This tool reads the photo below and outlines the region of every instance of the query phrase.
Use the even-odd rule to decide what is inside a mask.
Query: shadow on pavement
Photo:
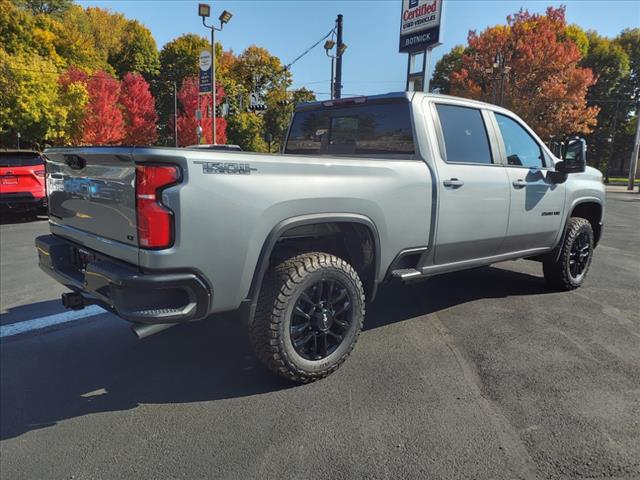
[[[0,212],[0,225],[11,224],[17,224],[28,223],[38,221],[42,221],[47,220],[46,214],[23,212],[18,213],[12,212]]]
[[[8,308],[5,313],[2,313],[0,317],[0,325],[5,325],[61,313],[66,311],[60,299],[56,297],[56,299]]]
[[[74,326],[19,341],[2,344],[0,431],[0,439],[13,438],[31,430],[45,428],[63,420],[95,413],[133,409],[142,404],[184,403],[250,396],[295,387],[292,383],[280,379],[261,367],[251,355],[244,327],[233,314],[171,329],[139,342],[135,340],[126,323],[111,315],[102,315]],[[544,281],[538,277],[497,268],[490,267],[476,270],[446,275],[406,288],[394,285],[384,289],[376,301],[368,309],[365,331],[433,312],[476,299],[547,293]]]

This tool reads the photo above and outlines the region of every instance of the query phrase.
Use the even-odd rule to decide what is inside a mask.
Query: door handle
[[[512,183],[515,188],[521,188],[526,187],[527,184],[528,183],[521,179],[520,179],[513,181],[513,183]]]
[[[464,185],[463,181],[456,178],[450,178],[452,179],[444,180],[442,184],[446,187],[460,187]]]

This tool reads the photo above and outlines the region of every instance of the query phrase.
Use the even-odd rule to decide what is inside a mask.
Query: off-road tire
[[[555,249],[543,262],[543,270],[545,279],[547,283],[552,289],[562,291],[567,291],[575,289],[581,286],[585,279],[589,270],[593,255],[594,241],[594,235],[593,230],[589,221],[583,218],[577,217],[572,217],[569,220],[563,242],[559,247],[559,252]],[[589,254],[586,265],[581,273],[577,278],[572,275],[570,271],[570,260],[571,250],[576,240],[582,233],[587,233],[589,244]]]
[[[306,383],[323,378],[334,372],[349,356],[355,345],[362,328],[365,312],[365,298],[362,283],[355,269],[344,260],[328,253],[312,252],[299,255],[289,259],[272,268],[266,273],[259,296],[255,317],[248,326],[250,343],[257,358],[268,368],[279,376],[300,383]],[[335,351],[321,360],[313,361],[303,358],[293,347],[289,334],[293,309],[302,292],[315,282],[327,278],[336,278],[349,292],[353,312],[351,328]]]

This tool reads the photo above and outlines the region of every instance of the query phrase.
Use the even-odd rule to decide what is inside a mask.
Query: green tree
[[[66,12],[73,4],[73,0],[19,0],[19,5],[35,14],[60,15]]]
[[[451,78],[451,73],[460,70],[462,67],[462,59],[465,52],[465,47],[458,45],[453,48],[450,52],[446,54],[436,63],[430,86],[431,91],[437,91],[443,94],[450,94]]]
[[[265,95],[272,90],[285,89],[291,85],[291,74],[289,70],[284,68],[278,57],[272,55],[264,48],[253,45],[244,50],[237,58],[235,62],[230,66],[230,74],[237,82],[247,87],[252,91],[261,93]]]
[[[625,83],[625,92],[629,95],[636,99],[640,98],[640,28],[624,29],[617,38],[613,41],[624,50],[628,57],[630,70],[629,75]]]
[[[640,28],[624,29],[614,40],[617,45],[621,46],[627,55],[629,60],[629,75],[621,82],[622,97],[637,102],[640,98]],[[633,146],[637,122],[638,122],[637,110],[622,118],[621,127],[621,132],[615,144],[616,148],[613,158],[618,160],[617,166],[617,171],[613,171],[612,174],[627,175]],[[631,107],[634,105],[627,104]]]
[[[118,76],[122,77],[129,72],[142,74],[145,79],[149,81],[158,75],[160,68],[160,61],[156,43],[150,31],[144,26],[137,21],[133,20],[127,22],[124,28],[121,40],[116,51],[110,54],[108,60],[115,70]]]
[[[227,135],[229,143],[240,145],[245,151],[265,152],[269,149],[264,138],[264,120],[262,116],[252,112],[240,112],[227,118]]]
[[[587,137],[590,161],[597,168],[608,174],[612,166],[615,144],[621,139],[618,135],[621,130],[621,123],[628,115],[630,111],[630,104],[618,101],[623,99],[625,81],[629,75],[629,58],[623,48],[610,39],[599,35],[593,31],[588,31],[586,35],[588,42],[587,52],[579,64],[590,69],[594,72],[597,82],[588,89],[587,100],[589,104],[600,107],[597,119],[598,127]]]
[[[65,126],[68,109],[65,104],[59,102],[58,91],[57,74],[50,72],[55,72],[55,66],[52,61],[35,55],[9,55],[5,52],[0,51],[0,89],[3,93],[0,105],[0,141],[3,145],[12,146],[17,133],[21,134],[26,143],[42,146],[45,140],[52,138],[60,138],[65,136]]]
[[[296,104],[315,100],[315,94],[307,89],[304,88],[290,92],[283,90],[274,90],[269,93],[266,98],[267,109],[264,115],[264,122],[265,134],[271,134],[277,148],[282,146]]]

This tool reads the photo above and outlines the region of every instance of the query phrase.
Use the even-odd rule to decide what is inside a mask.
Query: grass
[[[618,183],[622,183],[627,184],[628,181],[628,177],[609,177],[609,183],[611,184]]]

